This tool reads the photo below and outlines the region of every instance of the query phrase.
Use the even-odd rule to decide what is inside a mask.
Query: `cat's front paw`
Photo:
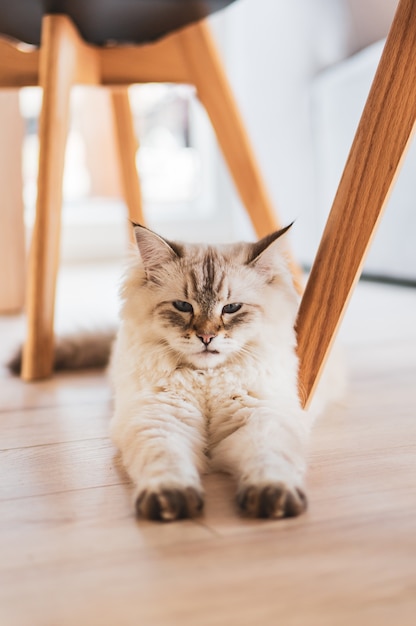
[[[136,500],[135,505],[137,515],[151,520],[168,521],[172,521],[185,518],[191,518],[196,517],[201,514],[204,503],[202,494],[196,489],[192,487],[188,487],[183,489],[175,488],[168,488],[155,491],[145,490],[139,493]]]
[[[299,515],[305,511],[307,507],[307,499],[303,491],[299,488],[289,488],[283,483],[276,483],[264,486],[257,486],[253,485],[244,487],[237,493],[237,502],[242,512],[246,515],[251,517],[276,519],[287,517],[294,517]]]

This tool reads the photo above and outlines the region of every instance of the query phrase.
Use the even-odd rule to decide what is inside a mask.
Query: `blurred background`
[[[269,192],[283,224],[296,220],[291,237],[296,258],[307,268],[312,262],[396,6],[398,0],[239,0],[227,9],[214,15],[210,20],[233,89]],[[190,86],[150,84],[130,88],[130,98],[139,144],[137,162],[144,198],[144,209],[148,225],[167,237],[197,241],[223,241],[254,237],[219,150],[209,122]],[[63,260],[67,262],[116,259],[124,256],[127,246],[126,210],[120,196],[120,183],[116,164],[110,105],[106,91],[92,88],[76,88],[73,94],[73,121],[67,149],[64,194]],[[416,176],[416,150],[411,147],[365,267],[366,275],[416,283],[416,248],[406,234],[416,228]],[[42,94],[35,88],[20,90],[19,105],[24,122],[23,165],[25,218],[29,238],[34,215],[38,153],[37,124]]]

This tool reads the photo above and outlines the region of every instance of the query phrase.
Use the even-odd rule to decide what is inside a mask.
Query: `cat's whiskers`
[[[238,352],[236,354],[237,357],[243,356],[246,357],[250,357],[254,363],[261,364],[262,360],[259,355],[254,346],[250,344],[246,344],[246,345],[240,347]]]
[[[159,339],[146,342],[146,354],[151,357],[156,359],[160,359],[162,357],[168,357],[172,364],[174,368],[178,367],[181,362],[181,355],[171,346],[167,340],[163,338],[159,338]]]

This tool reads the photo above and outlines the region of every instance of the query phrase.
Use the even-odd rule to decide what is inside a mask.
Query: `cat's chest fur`
[[[204,417],[209,420],[220,412],[223,413],[226,408],[232,404],[246,406],[250,398],[258,397],[267,393],[264,376],[260,377],[254,368],[238,366],[226,366],[213,369],[199,370],[186,367],[181,367],[161,377],[155,381],[153,389],[155,393],[165,393],[173,394],[184,401],[197,405]]]

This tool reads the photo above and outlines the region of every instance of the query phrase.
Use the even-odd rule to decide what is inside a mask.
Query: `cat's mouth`
[[[204,348],[198,352],[194,352],[193,354],[188,356],[187,359],[193,366],[199,369],[208,369],[216,366],[224,360],[224,354],[217,350]]]
[[[219,351],[215,350],[211,350],[207,348],[203,349],[199,354],[206,355],[218,355],[219,353]]]

